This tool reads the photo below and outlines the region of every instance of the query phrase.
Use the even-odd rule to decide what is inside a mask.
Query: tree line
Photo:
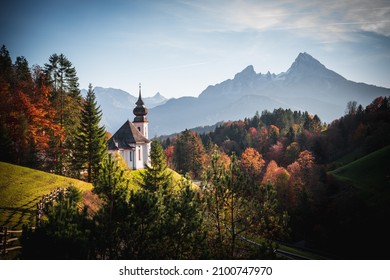
[[[250,177],[252,181],[246,188],[250,194],[251,187],[257,186],[261,188],[267,186],[274,191],[277,199],[279,213],[288,213],[288,226],[290,233],[287,240],[292,243],[299,242],[309,248],[313,248],[338,256],[355,258],[364,255],[363,251],[378,256],[377,251],[366,243],[356,246],[361,239],[375,238],[385,244],[383,232],[379,236],[366,228],[375,226],[369,221],[374,214],[376,220],[385,219],[390,209],[380,209],[367,205],[359,190],[343,182],[339,182],[328,172],[342,165],[338,160],[343,157],[353,153],[356,159],[387,146],[390,144],[390,106],[388,97],[378,97],[364,108],[353,101],[347,103],[345,115],[329,124],[322,123],[318,116],[303,112],[280,108],[273,111],[264,111],[244,120],[225,122],[221,124],[212,132],[199,134],[190,130],[186,130],[171,138],[160,140],[165,149],[169,166],[180,172],[189,174],[193,179],[202,180],[204,175],[210,173],[214,154],[216,150],[219,154],[220,166],[227,166],[233,161],[238,162],[239,168],[245,175],[241,185],[245,185],[245,180]],[[348,209],[344,206],[349,205],[360,213],[358,217]],[[346,232],[351,234],[340,232],[341,228]],[[362,225],[365,229],[359,229]]]
[[[96,103],[92,85],[90,85],[86,98],[81,97],[78,82],[77,72],[65,55],[61,54],[52,54],[43,67],[36,65],[30,68],[26,58],[18,56],[13,64],[7,49],[3,44],[0,51],[0,160],[81,179],[83,170],[88,182],[92,182],[102,157],[106,148],[104,127],[99,126],[102,113]]]
[[[241,171],[238,161],[234,160],[227,164],[221,160],[220,154],[215,150],[210,168],[201,187],[196,186],[187,178],[183,177],[178,181],[173,180],[172,171],[168,168],[164,151],[159,142],[153,140],[151,150],[151,163],[141,174],[136,189],[130,187],[131,183],[125,175],[126,170],[120,165],[120,160],[108,155],[103,159],[99,173],[95,179],[93,192],[101,198],[102,204],[98,212],[94,216],[88,215],[88,209],[80,210],[79,206],[81,195],[75,188],[70,188],[70,195],[62,198],[47,210],[47,214],[34,231],[25,227],[22,237],[22,249],[21,258],[26,259],[227,259],[276,258],[273,239],[281,239],[288,235],[288,215],[279,211],[276,193],[270,184],[260,187],[249,179],[245,180],[245,174]],[[242,236],[255,240],[260,246],[246,243],[241,240]]]

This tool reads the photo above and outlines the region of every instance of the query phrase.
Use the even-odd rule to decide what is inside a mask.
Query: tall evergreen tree
[[[128,180],[124,176],[124,170],[118,165],[116,160],[110,154],[102,161],[102,167],[94,183],[94,187],[93,192],[97,194],[102,200],[103,204],[98,213],[95,217],[95,221],[97,225],[96,234],[99,254],[101,258],[115,259],[120,257],[121,251],[123,248],[123,239],[121,239],[120,234],[123,227],[123,222],[127,215]]]
[[[172,184],[171,179],[171,173],[167,169],[166,157],[165,156],[164,151],[160,143],[154,140],[151,144],[151,151],[150,155],[151,161],[151,166],[147,165],[145,166],[145,170],[142,174],[142,178],[143,180],[141,184],[143,188],[148,190],[155,191],[160,187],[164,189],[164,190],[168,188],[168,186]]]
[[[82,170],[87,170],[87,181],[91,182],[96,178],[102,161],[106,154],[107,145],[105,135],[105,130],[104,126],[98,126],[102,116],[101,108],[97,104],[95,94],[90,83],[86,98],[83,104],[81,115],[81,120],[75,137],[75,141],[74,166],[79,175]]]
[[[61,174],[68,171],[71,163],[69,155],[71,155],[70,151],[73,150],[74,137],[77,133],[77,129],[80,123],[81,103],[82,105],[77,74],[75,68],[65,55],[52,54],[49,59],[49,63],[45,63],[44,71],[46,75],[48,84],[51,89],[50,98],[54,108],[58,112],[56,121],[65,131],[66,137],[57,141],[53,141],[53,144],[55,152],[53,156],[55,160],[55,166],[53,167],[55,171]]]

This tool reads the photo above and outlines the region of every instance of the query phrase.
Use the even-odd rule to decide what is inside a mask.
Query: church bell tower
[[[133,123],[136,128],[140,131],[142,135],[148,139],[149,139],[148,134],[148,120],[146,116],[148,112],[148,110],[145,106],[141,96],[141,82],[139,85],[139,97],[136,103],[137,106],[133,109],[133,113],[135,116]]]

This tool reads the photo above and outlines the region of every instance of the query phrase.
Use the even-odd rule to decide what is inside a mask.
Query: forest
[[[22,238],[21,259],[279,259],[278,248],[284,245],[304,249],[330,259],[383,259],[390,248],[389,230],[385,222],[390,215],[390,110],[389,97],[378,97],[365,107],[352,100],[346,104],[345,115],[329,124],[323,123],[317,115],[282,108],[256,113],[253,117],[219,124],[214,131],[200,134],[188,129],[171,137],[153,139],[151,146],[151,166],[136,174],[128,169],[121,158],[107,155],[107,142],[109,135],[99,123],[102,116],[91,85],[85,98],[81,98],[76,70],[64,54],[52,54],[44,66],[29,66],[25,57],[17,57],[13,63],[5,46],[0,51],[0,161],[16,164],[91,182],[98,201],[98,209],[94,214],[81,204],[81,192],[70,186],[69,192],[47,207],[44,218],[37,223],[35,230],[26,224]],[[182,175],[181,179],[174,178],[174,170]]]

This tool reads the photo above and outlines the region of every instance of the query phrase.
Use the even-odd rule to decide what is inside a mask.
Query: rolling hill
[[[388,207],[388,201],[390,201],[390,145],[367,155],[361,158],[351,162],[335,170],[328,172],[341,182],[347,185],[351,185],[356,188],[358,192],[365,200],[369,204],[375,207],[381,208],[384,207]]]
[[[49,193],[56,188],[63,188],[72,185],[87,194],[92,188],[91,184],[81,181],[32,169],[6,163],[0,162],[0,226],[6,226],[12,229],[21,229],[23,224],[28,224],[32,225],[35,221],[36,203],[40,200],[41,196]]]

